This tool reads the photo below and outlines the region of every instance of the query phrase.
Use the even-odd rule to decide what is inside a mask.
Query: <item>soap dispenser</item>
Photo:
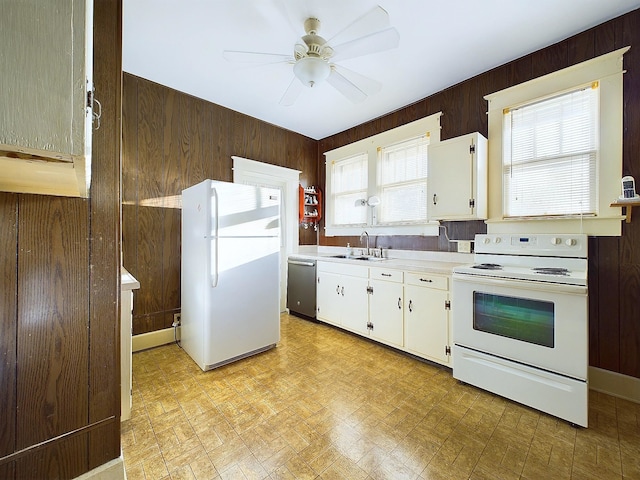
[[[347,243],[346,250],[346,258],[351,258],[353,254],[352,247],[351,249],[350,243]]]

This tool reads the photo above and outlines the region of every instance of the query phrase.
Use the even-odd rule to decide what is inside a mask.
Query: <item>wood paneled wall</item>
[[[633,48],[625,55],[624,96],[623,175],[631,175],[640,180],[640,49],[640,10],[636,10],[582,33],[465,81],[395,112],[319,141],[318,161],[321,186],[325,183],[324,157],[322,153],[426,116],[442,110],[442,140],[477,131],[487,136],[487,104],[483,96],[629,45]],[[640,378],[640,257],[640,217],[630,224],[624,224],[622,237],[590,238],[589,247],[589,340],[590,365]],[[379,245],[402,249],[435,250],[449,250],[450,246],[441,232],[440,238],[418,237],[381,237],[377,239]],[[474,234],[487,232],[484,222],[446,222],[450,238],[472,239]],[[359,239],[355,237],[327,237],[320,235],[320,244],[345,246],[347,242],[358,245]]]
[[[183,189],[207,179],[233,181],[232,155],[303,171],[300,178],[303,185],[317,185],[317,141],[138,77],[125,73],[123,91],[123,251],[124,265],[140,282],[141,288],[135,291],[133,325],[134,335],[171,327],[174,313],[180,311],[180,210],[175,202]],[[300,244],[317,244],[317,234],[312,230],[300,229]]]
[[[94,81],[103,112],[100,130],[94,131],[91,198],[87,199],[0,193],[0,267],[2,274],[0,313],[0,479],[66,479],[78,476],[120,455],[120,364],[119,360],[120,208],[121,68],[121,0],[105,0],[95,3],[94,46]]]

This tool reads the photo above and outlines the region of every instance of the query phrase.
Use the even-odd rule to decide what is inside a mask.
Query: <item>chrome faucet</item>
[[[361,235],[360,236],[360,241],[362,245],[363,237],[367,236],[366,237],[366,251],[365,255],[370,255],[369,242],[369,235],[367,231],[363,231]]]

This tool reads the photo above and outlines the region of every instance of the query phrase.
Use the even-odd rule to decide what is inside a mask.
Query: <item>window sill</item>
[[[484,222],[487,224],[487,233],[493,234],[502,233],[526,233],[533,234],[537,233],[560,234],[582,233],[592,236],[621,236],[621,222],[625,217],[621,215],[612,215],[614,216],[582,217],[543,218],[495,219],[489,219]]]

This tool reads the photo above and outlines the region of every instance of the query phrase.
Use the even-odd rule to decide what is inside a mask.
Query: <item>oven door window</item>
[[[510,338],[550,348],[554,348],[554,306],[552,302],[498,295],[474,291],[473,306],[473,326],[475,330]]]

